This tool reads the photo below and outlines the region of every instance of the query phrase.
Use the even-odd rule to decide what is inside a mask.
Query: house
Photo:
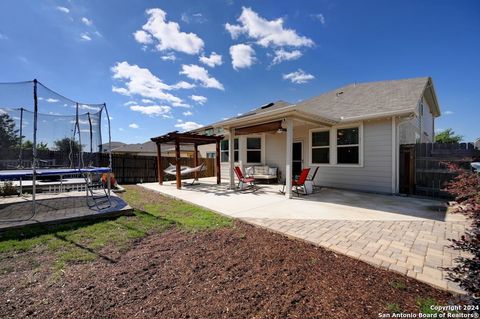
[[[155,142],[149,141],[144,143],[128,144],[124,144],[115,148],[112,147],[112,154],[126,154],[140,156],[157,156],[157,148]],[[194,153],[193,146],[189,145],[182,145],[180,149],[180,156],[187,158],[192,158]],[[175,151],[174,146],[169,145],[168,147],[162,147],[162,156],[167,157],[175,157]],[[201,153],[199,157],[202,157]]]
[[[109,151],[122,146],[126,145],[126,143],[115,141],[113,141],[109,143],[105,143],[101,145],[101,149],[103,153],[108,153]]]
[[[429,76],[409,79],[350,84],[295,104],[279,101],[267,104],[242,115],[215,123],[196,130],[199,134],[224,134],[225,138],[221,143],[221,158],[222,176],[230,176],[230,186],[234,185],[233,166],[239,165],[244,168],[254,165],[266,165],[278,168],[287,184],[291,183],[292,175],[297,175],[303,167],[320,167],[314,181],[317,185],[340,188],[385,193],[399,193],[399,145],[434,141],[435,118],[441,115],[432,80]],[[232,146],[234,151],[233,156],[229,156]],[[291,196],[290,190],[286,195]]]

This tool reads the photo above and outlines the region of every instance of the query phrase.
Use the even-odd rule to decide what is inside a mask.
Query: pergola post
[[[179,140],[177,137],[175,140],[175,147],[176,165],[176,185],[177,189],[181,189],[181,172],[180,153],[180,149]]]
[[[287,117],[286,122],[286,167],[285,171],[286,183],[286,189],[285,196],[288,198],[292,198],[292,164],[293,142],[293,120]]]
[[[197,167],[198,165],[198,146],[195,142],[194,147],[194,167]],[[196,170],[194,173],[194,179],[197,180],[198,180],[198,173]]]
[[[230,189],[235,189],[234,172],[234,137],[235,129],[229,129],[229,183]]]
[[[215,155],[216,168],[217,184],[220,184],[221,182],[221,173],[220,154],[220,140],[217,140],[216,143],[216,157]]]
[[[163,171],[162,167],[161,148],[161,144],[157,142],[156,144],[157,146],[157,173],[158,183],[161,185],[163,185]]]
[[[220,141],[223,140],[223,136],[209,135],[203,135],[191,132],[181,133],[174,131],[161,136],[151,138],[151,140],[157,144],[157,164],[159,167],[158,176],[160,185],[163,181],[163,172],[161,165],[161,150],[160,145],[161,143],[168,144],[174,143],[175,147],[176,167],[176,185],[178,189],[181,189],[181,171],[180,144],[193,144],[195,152],[194,160],[195,162],[195,167],[198,167],[198,146],[201,145],[216,143],[216,158],[217,180],[217,184],[221,184],[220,161]],[[195,178],[198,178],[199,174],[195,171]]]

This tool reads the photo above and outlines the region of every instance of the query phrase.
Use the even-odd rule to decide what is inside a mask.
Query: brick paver
[[[448,239],[458,239],[465,229],[466,222],[457,221],[453,222],[433,221],[368,221],[322,220],[275,219],[256,218],[242,218],[247,222],[319,245],[334,251],[414,278],[440,288],[456,292],[463,292],[456,284],[446,279],[447,273],[442,267],[451,266],[454,262],[454,258],[460,254],[449,247],[450,243]]]

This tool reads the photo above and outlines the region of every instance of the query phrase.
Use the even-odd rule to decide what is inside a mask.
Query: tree
[[[26,141],[22,143],[22,149],[25,150],[30,150],[33,148],[33,144],[30,140],[26,140]],[[39,144],[38,142],[36,147],[38,151],[47,151],[48,149],[48,144],[46,143],[40,142]]]
[[[451,182],[447,184],[446,190],[455,197],[457,205],[453,206],[452,213],[460,213],[465,215],[469,218],[470,226],[462,236],[458,239],[452,239],[452,247],[456,250],[465,252],[454,259],[458,263],[454,266],[446,269],[449,270],[449,279],[460,284],[460,285],[471,297],[471,303],[480,306],[480,205],[480,173],[473,173],[469,170],[464,170],[450,163],[449,168],[452,172],[456,173],[456,177]]]
[[[15,129],[15,122],[7,113],[2,113],[0,116],[0,150],[7,150],[12,148],[18,146],[20,140],[20,136],[18,134],[18,129]]]
[[[60,152],[65,154],[69,154],[71,152],[75,154],[75,153],[79,153],[80,149],[80,144],[76,141],[70,138],[66,137],[65,138],[58,140],[54,141],[55,149]]]
[[[435,142],[440,143],[447,143],[451,144],[455,143],[459,143],[462,141],[463,137],[462,135],[456,135],[452,128],[448,128],[444,130],[435,135]]]

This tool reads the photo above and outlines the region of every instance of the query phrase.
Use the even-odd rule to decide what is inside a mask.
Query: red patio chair
[[[242,182],[243,183],[249,184],[250,187],[254,187],[255,185],[255,179],[253,178],[246,178],[243,174],[239,166],[235,166],[234,169],[234,171],[239,181],[238,185],[239,189]]]
[[[298,196],[300,196],[299,189],[300,188],[305,186],[305,181],[306,181],[310,171],[310,168],[307,168],[303,169],[298,179],[292,181],[292,187],[295,187],[295,190]]]

